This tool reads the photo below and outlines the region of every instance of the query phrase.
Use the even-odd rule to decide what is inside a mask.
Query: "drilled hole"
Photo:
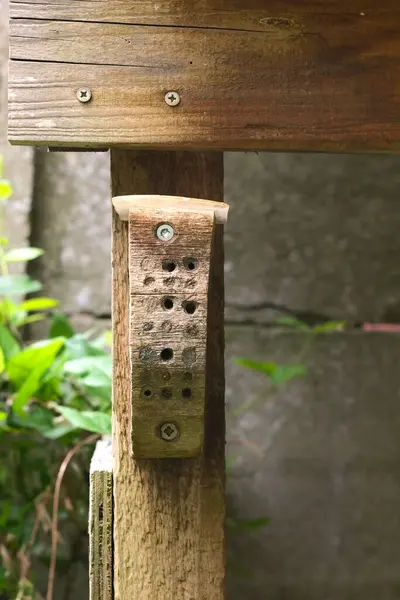
[[[161,394],[164,399],[170,399],[172,396],[172,388],[168,387],[166,387],[161,390]]]
[[[172,298],[167,297],[163,299],[163,306],[166,310],[170,310],[173,308],[174,304]]]
[[[166,348],[161,351],[160,356],[163,361],[168,361],[172,359],[173,357],[173,350],[170,348]]]
[[[171,260],[164,260],[162,264],[163,271],[172,272],[176,269],[176,262]]]
[[[197,266],[197,259],[190,257],[188,257],[183,259],[183,263],[186,268],[191,271],[195,270]]]
[[[186,381],[192,381],[193,379],[193,374],[190,372],[185,372],[183,376],[183,379]]]
[[[192,392],[191,388],[184,388],[182,391],[182,397],[186,399],[191,398],[192,394]]]
[[[152,392],[151,388],[146,386],[147,387],[142,388],[142,395],[147,398],[150,398],[152,396]]]
[[[191,301],[186,301],[183,303],[183,307],[186,313],[190,314],[194,314],[197,306],[195,302]]]

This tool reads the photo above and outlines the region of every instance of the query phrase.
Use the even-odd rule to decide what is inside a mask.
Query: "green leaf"
[[[300,320],[295,318],[296,317],[279,317],[275,322],[280,325],[281,325],[298,329],[305,330],[309,330],[310,328],[307,324]]]
[[[11,184],[8,180],[2,179],[0,179],[0,200],[7,200],[12,194],[13,190]]]
[[[76,427],[84,430],[105,435],[111,435],[111,415],[106,413],[91,411],[80,411],[67,407],[57,405],[55,408],[64,416],[66,420]]]
[[[322,324],[316,326],[312,328],[313,333],[319,334],[324,333],[328,333],[336,331],[343,331],[345,327],[346,323],[346,321],[329,321]]]
[[[0,276],[0,296],[22,296],[26,294],[38,291],[43,287],[40,282],[33,280],[26,275],[9,275],[5,276]]]
[[[0,347],[0,374],[3,373],[6,364],[5,359],[4,353],[2,349]]]
[[[236,363],[264,374],[268,376],[274,384],[280,384],[284,383],[296,377],[304,376],[306,373],[306,369],[304,365],[298,365],[294,364],[290,365],[281,365],[271,362],[260,362],[248,359],[236,359]]]
[[[15,320],[15,324],[17,327],[21,327],[28,324],[40,321],[46,318],[45,314],[38,313],[33,315],[27,316],[18,316]]]
[[[0,324],[0,346],[6,362],[11,358],[20,352],[20,346],[12,335],[9,331],[4,325]]]
[[[7,418],[7,413],[4,411],[0,411],[0,427],[1,427],[6,424]]]
[[[60,303],[56,300],[51,298],[43,297],[35,298],[29,299],[25,301],[18,306],[19,309],[26,312],[48,310],[57,307]]]
[[[30,261],[35,259],[42,255],[45,252],[41,249],[33,247],[26,247],[22,248],[12,249],[6,253],[4,257],[7,262],[19,262]]]
[[[236,363],[247,368],[263,373],[269,376],[273,375],[276,371],[277,367],[277,364],[273,362],[261,362],[248,359],[238,358],[240,359],[236,359]]]
[[[52,427],[45,430],[41,432],[44,437],[48,439],[57,440],[72,432],[76,430],[76,427],[67,423],[61,423],[52,426]]]
[[[43,363],[31,372],[19,388],[13,399],[12,406],[16,415],[22,416],[24,413],[24,408],[32,399],[41,386],[41,379],[48,367],[47,363]]]
[[[69,374],[77,376],[81,376],[90,375],[91,372],[96,370],[106,375],[110,378],[112,371],[112,360],[110,355],[103,354],[99,356],[91,356],[68,361],[64,366],[64,371]],[[104,382],[104,378],[101,384],[102,386]]]
[[[64,338],[57,339],[48,340],[34,344],[23,350],[10,359],[7,366],[9,380],[17,386],[21,386],[24,381],[28,378],[30,374],[40,368],[43,374],[52,364],[64,344]]]
[[[74,336],[74,331],[68,319],[64,314],[60,313],[56,313],[53,317],[50,327],[50,337],[53,338],[59,337],[61,336],[68,339]]]
[[[276,370],[271,377],[271,380],[276,384],[280,384],[285,383],[295,378],[305,376],[307,372],[305,365],[298,365],[294,364],[292,365],[282,365],[278,366]]]

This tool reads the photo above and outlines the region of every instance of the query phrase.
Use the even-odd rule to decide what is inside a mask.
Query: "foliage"
[[[7,238],[0,237],[0,453],[5,458],[0,465],[0,553],[2,560],[0,567],[0,598],[3,590],[10,597],[19,599],[37,597],[31,578],[30,560],[49,562],[49,536],[52,526],[51,507],[58,468],[68,450],[87,437],[85,432],[110,434],[111,363],[108,335],[97,336],[94,332],[76,334],[66,316],[53,311],[59,306],[56,300],[38,295],[25,300],[24,295],[41,292],[42,284],[26,275],[14,271],[18,264],[37,259],[44,253],[38,248],[9,248]],[[76,458],[63,482],[63,491],[58,517],[61,527],[68,521],[75,524],[76,536],[86,535],[87,523],[87,471],[90,449],[86,449],[83,456]],[[26,326],[45,319],[50,322],[48,336],[39,342],[25,344],[23,334]],[[0,200],[3,204],[12,193],[11,183],[1,177],[0,163]],[[57,570],[63,569],[63,554],[69,550],[61,542],[57,558]],[[64,564],[68,565],[68,556],[64,556]]]

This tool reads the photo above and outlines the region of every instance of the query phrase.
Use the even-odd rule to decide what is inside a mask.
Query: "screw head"
[[[164,242],[169,241],[173,238],[174,234],[174,230],[172,226],[166,223],[163,223],[157,227],[156,234],[159,240]]]
[[[174,107],[178,105],[180,105],[179,104],[181,100],[180,95],[178,92],[174,91],[168,91],[165,95],[165,102],[166,102],[168,106]]]
[[[179,434],[179,430],[177,426],[173,423],[168,422],[161,425],[160,430],[161,438],[165,441],[173,441],[177,438]]]
[[[88,88],[79,88],[76,93],[76,96],[78,100],[82,103],[86,103],[90,101],[92,97],[92,93],[90,89]]]

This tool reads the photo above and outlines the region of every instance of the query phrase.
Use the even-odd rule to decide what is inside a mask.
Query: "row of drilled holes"
[[[194,314],[196,310],[197,306],[196,302],[192,301],[182,301],[182,306],[184,310],[187,314]],[[171,310],[174,306],[174,299],[170,297],[165,297],[163,300],[163,307],[167,310]]]
[[[161,396],[166,399],[170,399],[172,397],[173,393],[172,389],[173,388],[167,387],[161,389]],[[187,399],[191,398],[192,396],[192,392],[191,388],[183,388],[181,392],[181,394],[182,398]],[[147,398],[151,398],[153,394],[152,390],[150,387],[146,387],[143,391],[143,395]]]
[[[170,259],[165,259],[167,260],[163,260],[162,265],[163,270],[169,272],[174,272],[178,265],[177,261]],[[194,258],[190,257],[188,258],[184,258],[183,260],[183,264],[184,266],[187,270],[192,271],[196,269],[197,265],[197,260]]]

